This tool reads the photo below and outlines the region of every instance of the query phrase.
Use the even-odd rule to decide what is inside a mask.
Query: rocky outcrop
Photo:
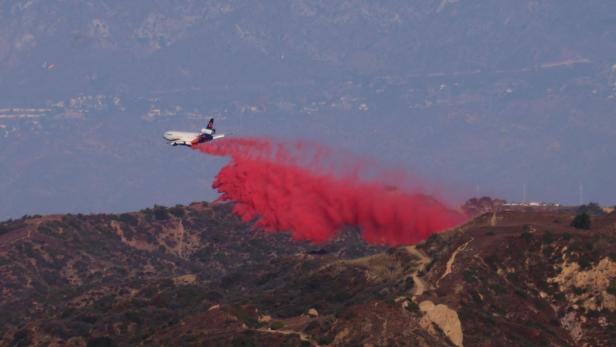
[[[432,329],[431,324],[433,323],[437,325],[453,344],[459,347],[463,347],[463,336],[461,323],[456,311],[449,308],[448,306],[441,304],[436,305],[431,301],[426,300],[420,303],[419,306],[420,310],[424,313],[421,323],[422,327],[428,330]]]

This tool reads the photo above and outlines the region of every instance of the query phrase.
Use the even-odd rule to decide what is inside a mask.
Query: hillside
[[[57,215],[25,217],[0,223],[0,273],[2,297],[0,304],[0,346],[116,346],[139,345],[277,346],[358,345],[385,346],[516,346],[542,345],[565,346],[610,346],[616,339],[616,215],[593,217],[591,230],[578,230],[568,226],[574,216],[567,212],[512,211],[482,215],[462,227],[435,236],[416,246],[387,249],[363,245],[356,230],[348,230],[328,245],[314,245],[294,242],[285,234],[267,234],[252,230],[231,214],[229,206],[195,203],[189,206],[161,207],[117,215]]]

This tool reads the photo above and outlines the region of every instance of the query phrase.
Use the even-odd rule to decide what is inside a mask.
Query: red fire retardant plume
[[[208,154],[231,157],[231,161],[220,171],[212,186],[221,193],[220,201],[234,201],[234,212],[245,221],[256,220],[256,226],[270,232],[281,231],[290,231],[295,239],[321,243],[330,239],[344,227],[349,225],[361,227],[362,236],[368,243],[392,245],[413,244],[423,240],[434,233],[454,226],[464,221],[463,215],[450,209],[430,196],[387,188],[383,183],[364,181],[354,176],[336,174],[323,168],[323,162],[329,159],[327,150],[300,143],[276,143],[260,139],[237,138],[220,140],[199,145],[195,148]]]

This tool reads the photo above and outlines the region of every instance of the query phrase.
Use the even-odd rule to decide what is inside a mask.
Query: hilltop
[[[461,227],[438,234],[417,245],[396,248],[368,247],[360,240],[358,231],[350,229],[328,245],[315,245],[293,241],[285,233],[271,234],[255,231],[231,214],[229,205],[197,203],[169,208],[158,206],[138,212],[121,214],[32,216],[0,223],[0,273],[2,297],[0,304],[0,346],[87,346],[164,345],[252,346],[265,345],[295,346],[346,345],[396,346],[517,346],[540,345],[573,346],[583,345],[610,346],[616,338],[616,214],[593,217],[591,230],[579,230],[569,226],[574,214],[566,211],[509,211],[483,214]]]

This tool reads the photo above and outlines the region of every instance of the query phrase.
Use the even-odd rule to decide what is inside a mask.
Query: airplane
[[[226,135],[223,134],[215,135],[216,131],[214,127],[214,118],[211,118],[208,123],[206,128],[201,129],[200,133],[191,132],[169,131],[165,132],[163,137],[173,146],[181,145],[191,147],[198,145],[198,144],[207,142],[222,138]]]

